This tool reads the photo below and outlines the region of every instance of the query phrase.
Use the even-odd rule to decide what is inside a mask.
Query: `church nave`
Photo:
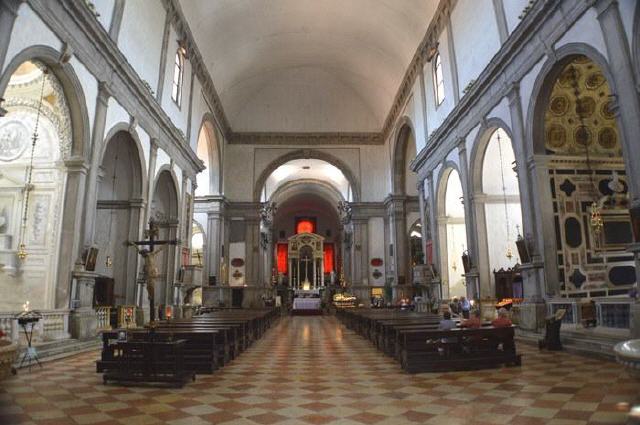
[[[347,330],[332,316],[283,318],[260,340],[225,368],[211,375],[199,375],[196,382],[179,389],[103,385],[99,374],[95,374],[96,351],[45,364],[45,368],[10,378],[0,390],[0,424],[9,425],[16,423],[40,425],[91,424],[143,424],[168,423],[174,425],[225,424],[337,424],[348,425],[377,424],[381,425],[422,424],[537,424],[566,425],[623,423],[626,413],[617,410],[618,403],[636,403],[640,385],[630,379],[621,367],[607,362],[564,353],[543,353],[524,344],[518,346],[523,355],[522,367],[475,371],[408,375],[402,372],[397,363],[382,354],[362,338]]]

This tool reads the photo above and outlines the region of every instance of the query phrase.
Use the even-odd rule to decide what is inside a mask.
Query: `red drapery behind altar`
[[[331,273],[334,269],[334,247],[333,243],[324,243],[324,273]]]
[[[315,228],[315,222],[309,219],[298,219],[297,223],[296,224],[296,232],[297,234],[302,233],[315,233],[316,229]]]
[[[287,274],[288,270],[288,244],[284,243],[277,243],[277,269],[278,273]]]

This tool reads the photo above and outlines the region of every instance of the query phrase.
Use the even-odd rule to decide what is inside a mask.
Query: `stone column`
[[[11,39],[11,35],[20,5],[25,1],[23,0],[4,0],[0,2],[0,72],[4,70],[6,56]]]
[[[124,304],[133,305],[137,303],[136,294],[138,273],[139,255],[136,249],[124,246],[115,249],[125,249],[127,253],[126,262],[127,278]],[[140,222],[144,214],[146,204],[143,199],[132,199],[129,203],[129,223],[128,240],[140,240]],[[146,297],[146,292],[144,296]]]
[[[611,73],[616,91],[615,96],[617,103],[616,108],[625,164],[625,168],[631,203],[630,208],[635,211],[640,211],[640,144],[637,139],[640,132],[640,99],[634,75],[633,63],[631,57],[628,40],[626,35],[617,0],[592,0],[595,7],[607,50]],[[637,282],[640,282],[640,250],[632,248],[635,257]]]
[[[145,196],[147,200],[147,207],[145,211],[143,223],[145,227],[149,220],[151,212],[154,190],[155,189],[154,184],[155,172],[157,157],[158,145],[156,139],[150,139],[150,154],[148,167],[147,174],[147,186],[145,192]]]
[[[101,163],[101,155],[103,150],[105,133],[105,129],[109,98],[111,94],[105,82],[99,82],[98,89],[90,153],[90,163],[85,200],[84,213],[83,242],[86,248],[93,245],[95,240],[95,224],[97,216],[98,176]]]
[[[464,201],[463,202],[465,218],[465,226],[467,238],[467,250],[471,263],[471,270],[465,273],[467,296],[470,300],[480,298],[479,290],[480,286],[478,268],[479,258],[478,254],[477,231],[476,219],[470,187],[469,169],[467,156],[466,141],[464,138],[460,138],[457,145],[459,158],[460,170],[460,177],[462,185]],[[483,296],[488,294],[482,294]]]
[[[542,236],[538,229],[538,219],[536,215],[538,211],[537,205],[540,201],[536,199],[536,193],[534,189],[535,175],[536,170],[527,165],[527,151],[526,146],[534,146],[525,137],[525,128],[522,110],[522,103],[520,95],[520,88],[518,84],[514,84],[508,94],[513,142],[512,144],[516,161],[516,171],[518,178],[523,226],[522,235],[532,247],[538,247]],[[521,307],[521,326],[528,329],[536,329],[544,323],[545,311],[543,296],[545,289],[543,262],[537,252],[532,256],[533,261],[527,264],[521,264],[525,302]]]
[[[206,204],[208,224],[207,222],[206,249],[206,262],[207,282],[211,281],[210,277],[214,277],[217,284],[220,285],[222,281],[220,274],[221,240],[224,219],[223,216],[223,201],[210,200]]]
[[[260,270],[261,257],[260,252],[260,219],[258,215],[258,208],[256,205],[255,214],[247,215],[244,220],[245,224],[245,290],[243,304],[243,308],[256,307],[260,296],[263,282],[261,281]]]
[[[76,261],[80,256],[81,243],[80,239],[81,223],[81,216],[83,208],[87,170],[87,165],[82,157],[73,157],[65,160],[66,174],[66,182],[63,209],[63,217],[61,229],[57,279],[55,298],[55,308],[68,308],[70,300],[70,293],[72,277],[72,273]]]
[[[402,195],[389,195],[385,201],[387,212],[391,226],[393,243],[394,247],[393,254],[395,266],[395,271],[394,276],[396,285],[405,285],[408,281],[408,269],[409,267],[407,255],[408,242],[406,226],[406,196]]]
[[[426,179],[427,188],[429,195],[430,208],[428,209],[430,230],[432,239],[432,248],[433,264],[437,275],[433,281],[434,287],[438,289],[434,291],[436,296],[441,299],[443,295],[442,288],[442,281],[441,277],[443,272],[440,268],[441,261],[440,258],[439,229],[437,220],[437,216],[434,185],[433,184],[433,171],[429,171],[427,174]]]
[[[417,184],[417,188],[419,197],[419,204],[420,220],[422,233],[421,246],[423,254],[423,259],[422,263],[425,264],[427,263],[427,257],[426,259],[427,251],[426,246],[427,238],[426,240],[427,228],[428,224],[426,218],[425,198],[424,187],[424,180],[419,180]]]

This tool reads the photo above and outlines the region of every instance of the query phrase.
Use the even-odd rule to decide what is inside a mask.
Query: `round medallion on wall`
[[[575,142],[578,146],[585,147],[591,145],[592,141],[592,136],[591,132],[588,127],[584,126],[579,126],[574,133],[574,138]]]
[[[593,72],[587,76],[586,81],[585,79],[585,84],[588,89],[594,90],[603,85],[606,80],[604,76],[601,72]]]
[[[559,95],[552,98],[550,102],[550,108],[551,113],[557,116],[561,116],[565,115],[568,109],[569,103],[567,97],[563,95]]]
[[[616,116],[615,115],[613,108],[613,103],[610,99],[609,101],[603,103],[600,108],[600,114],[606,119],[612,119]]]
[[[245,263],[243,259],[241,258],[235,258],[231,260],[231,265],[234,267],[242,267]]]
[[[547,126],[546,135],[546,146],[550,148],[559,148],[565,145],[566,141],[566,132],[564,128],[560,125],[556,124],[552,124]]]
[[[16,159],[22,155],[28,146],[29,132],[25,125],[20,121],[14,120],[10,120],[0,125],[0,161],[11,161]]]
[[[383,276],[379,269],[374,269],[372,276],[375,278],[373,279],[378,279]]]
[[[598,134],[598,143],[602,148],[607,149],[612,149],[616,148],[617,144],[617,135],[614,129],[610,127],[605,127],[600,130]]]
[[[590,117],[594,114],[596,107],[596,102],[593,98],[589,97],[582,97],[576,102],[575,111],[578,116],[586,117]]]

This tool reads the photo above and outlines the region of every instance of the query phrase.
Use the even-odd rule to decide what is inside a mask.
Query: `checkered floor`
[[[410,375],[403,373],[397,363],[381,354],[363,339],[346,330],[332,317],[295,317],[283,319],[258,342],[231,364],[213,375],[202,375],[181,389],[104,386],[93,365],[99,353],[93,352],[47,364],[42,370],[24,371],[0,384],[0,424],[130,424],[139,425],[156,423],[183,424],[349,424],[353,425],[372,424],[564,424],[569,425],[606,423],[621,424],[625,422],[624,405],[640,402],[640,382],[629,379],[623,369],[616,364],[562,353],[543,353],[524,345],[518,346],[523,355],[523,367],[468,372]]]

